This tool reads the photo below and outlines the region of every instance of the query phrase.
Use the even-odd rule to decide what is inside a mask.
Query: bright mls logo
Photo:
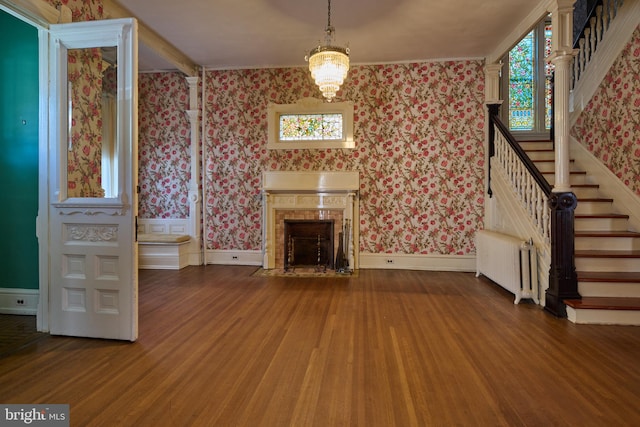
[[[69,405],[64,404],[38,405],[4,404],[6,405],[0,405],[0,425],[5,426],[23,426],[27,425],[40,426],[54,426],[58,427],[69,426]]]

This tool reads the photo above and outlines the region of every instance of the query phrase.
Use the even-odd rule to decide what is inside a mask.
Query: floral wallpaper
[[[138,81],[139,93],[139,184],[140,188],[139,199],[139,217],[144,218],[189,218],[188,190],[191,177],[190,168],[190,124],[186,111],[189,107],[189,90],[187,81],[181,73],[150,73],[139,75]]]
[[[632,37],[605,77],[601,85],[585,108],[570,133],[595,156],[599,159],[625,184],[638,195],[640,195],[640,87],[638,83],[640,79],[640,25],[634,32]]]
[[[482,61],[447,61],[437,62],[384,65],[353,66],[338,98],[355,102],[354,135],[357,146],[354,150],[331,149],[323,150],[267,150],[267,107],[269,103],[292,103],[303,97],[321,97],[305,68],[218,71],[207,72],[205,84],[205,183],[208,197],[204,200],[207,220],[204,232],[207,249],[261,250],[261,173],[265,170],[327,170],[360,172],[360,251],[377,253],[468,254],[474,252],[473,237],[483,221],[484,133],[484,77]]]
[[[102,0],[43,0],[52,6],[56,7],[63,5],[67,6],[72,12],[72,22],[98,20],[104,18],[104,9]]]

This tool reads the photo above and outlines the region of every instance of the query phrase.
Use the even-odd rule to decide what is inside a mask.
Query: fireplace
[[[334,220],[284,220],[284,270],[286,271],[300,267],[313,267],[318,271],[325,271],[334,268]]]
[[[357,172],[291,172],[276,171],[263,173],[263,269],[285,268],[285,221],[333,221],[332,244],[331,249],[334,253],[330,258],[333,266],[338,244],[341,240],[338,234],[343,233],[344,247],[348,248],[344,255],[345,260],[350,269],[358,269],[359,245],[353,243],[358,241],[359,208],[358,203],[359,176]],[[316,237],[316,257],[313,265],[317,264],[317,234]],[[327,238],[327,245],[331,239]]]

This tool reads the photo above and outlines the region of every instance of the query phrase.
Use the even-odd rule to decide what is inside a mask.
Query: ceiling
[[[327,0],[160,0],[119,0],[119,4],[130,11],[141,21],[199,65],[209,68],[220,69],[305,66],[305,54],[322,41],[327,23]],[[352,64],[362,64],[484,57],[492,52],[497,46],[540,2],[528,0],[333,0],[331,6],[331,23],[336,29],[336,44],[350,47]],[[168,70],[176,68],[142,44],[139,50],[139,71]]]

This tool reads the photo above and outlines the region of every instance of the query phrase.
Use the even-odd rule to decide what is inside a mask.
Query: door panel
[[[54,25],[50,27],[51,82],[50,95],[50,225],[50,287],[49,298],[50,330],[52,334],[127,340],[134,341],[137,337],[137,244],[135,240],[135,220],[137,213],[137,34],[137,23],[133,18]],[[107,93],[116,101],[112,120],[104,120],[100,99]],[[113,123],[113,127],[105,131],[105,123]],[[109,174],[103,173],[104,167],[109,167]],[[110,183],[102,182],[108,174]]]

